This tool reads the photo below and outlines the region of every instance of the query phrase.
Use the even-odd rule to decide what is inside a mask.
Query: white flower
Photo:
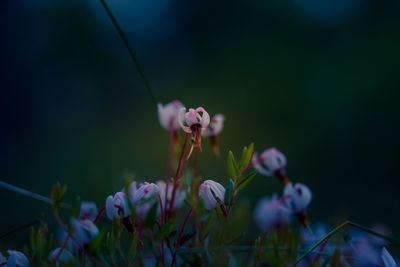
[[[286,225],[289,221],[290,216],[290,212],[283,206],[282,201],[278,199],[277,195],[273,195],[272,197],[265,197],[260,200],[255,208],[253,216],[255,221],[259,227],[263,231],[268,231],[274,228],[279,226]]]
[[[129,216],[130,213],[128,204],[126,194],[122,192],[118,192],[113,196],[108,196],[106,200],[106,213],[109,219],[112,220],[114,216],[118,218],[120,218],[120,214],[123,217]]]
[[[193,137],[193,141],[194,145],[201,147],[201,135],[205,130],[208,126],[210,122],[210,118],[208,113],[201,106],[196,109],[190,109],[186,113],[186,108],[182,108],[179,113],[179,122],[183,130],[187,133],[192,133]]]
[[[17,266],[24,267],[28,267],[29,265],[29,261],[25,255],[21,252],[12,250],[7,250],[7,252],[9,255],[7,262],[7,267],[13,267]]]
[[[390,254],[385,247],[383,247],[381,253],[382,260],[384,264],[385,267],[397,267],[397,265],[393,258]]]
[[[79,220],[72,218],[70,222],[72,227],[72,234],[77,241],[82,246],[91,242],[99,233],[99,231],[97,227],[91,220],[87,219],[83,220]]]
[[[200,185],[199,190],[199,196],[204,200],[205,208],[208,210],[214,209],[216,206],[217,202],[222,202],[224,199],[225,192],[225,188],[220,184],[214,181],[210,180],[206,180]]]
[[[262,174],[266,176],[270,176],[277,175],[275,176],[283,175],[277,172],[283,172],[284,175],[284,168],[286,165],[286,158],[283,153],[282,153],[275,148],[271,148],[266,150],[261,154],[259,158],[257,158],[258,156],[256,152],[254,153],[252,161],[255,168]]]
[[[203,136],[207,137],[216,136],[220,134],[223,128],[223,124],[225,119],[224,115],[220,114],[216,114],[212,119],[207,128],[204,130],[203,135]]]
[[[93,202],[87,202],[83,201],[81,204],[79,218],[82,219],[89,219],[93,221],[95,219],[98,212],[97,205]]]
[[[283,194],[283,198],[288,208],[292,210],[295,214],[304,212],[310,203],[312,199],[312,195],[311,190],[305,185],[300,183],[296,183],[293,187],[293,183],[288,183],[284,188]]]
[[[60,252],[61,248],[59,247],[50,252],[49,257],[49,259],[50,261],[56,259],[57,255],[58,256],[56,265],[59,266],[59,262],[65,263],[69,261],[73,261],[74,259],[73,255],[68,250],[64,248],[61,253],[60,255]]]
[[[135,208],[137,215],[142,219],[144,219],[152,206],[157,201],[158,201],[157,195],[159,191],[159,187],[156,184],[152,183],[145,182],[136,190],[135,191],[132,200],[132,204]],[[154,199],[150,201],[144,201],[149,199],[152,198]]]
[[[183,203],[186,196],[186,192],[182,190],[177,189],[175,193],[175,197],[174,202],[173,209],[177,209],[182,206]],[[165,198],[166,184],[165,182],[160,180],[161,181],[157,181],[156,185],[157,184],[159,188],[159,192],[163,207],[164,209],[165,207]],[[173,187],[173,186],[171,183],[168,188],[167,197],[167,203],[169,206],[172,197]]]
[[[184,107],[182,103],[177,100],[176,100],[164,106],[160,103],[159,102],[157,106],[158,110],[158,115],[161,126],[167,130],[170,131],[172,125],[172,129],[175,131],[179,130],[180,126],[179,119],[179,111]]]

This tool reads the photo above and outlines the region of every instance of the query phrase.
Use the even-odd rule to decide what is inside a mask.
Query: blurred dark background
[[[164,103],[178,98],[188,107],[204,106],[211,114],[224,113],[227,119],[221,138],[221,157],[216,160],[205,140],[204,151],[200,156],[200,171],[205,179],[215,179],[226,182],[226,153],[230,149],[239,154],[242,147],[254,141],[259,152],[274,145],[287,155],[288,161],[287,172],[293,180],[308,184],[315,195],[309,210],[311,221],[326,221],[330,226],[346,218],[368,226],[379,221],[389,227],[396,237],[400,238],[398,206],[400,202],[398,165],[400,152],[399,90],[400,74],[400,2],[395,0],[382,1],[362,0],[294,0],[240,1],[108,0],[110,7],[130,41],[151,83]],[[156,109],[121,39],[99,1],[8,0],[0,2],[0,92],[0,180],[49,196],[52,185],[58,181],[69,186],[67,201],[72,202],[77,194],[84,200],[94,200],[101,207],[107,195],[120,189],[125,175],[131,173],[140,180],[165,179],[169,134],[159,126]],[[32,220],[44,212],[52,222],[49,205],[0,189],[1,233]],[[253,204],[262,196],[282,191],[276,179],[258,176],[241,197]],[[0,241],[0,248],[19,249],[23,240],[28,240],[26,231]]]

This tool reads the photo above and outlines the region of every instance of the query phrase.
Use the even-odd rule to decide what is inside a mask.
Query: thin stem
[[[11,230],[10,231],[5,233],[1,235],[0,234],[0,239],[4,238],[12,234],[27,228],[41,222],[40,220],[35,220],[31,222],[22,226],[16,228]]]
[[[178,185],[178,181],[179,177],[178,176],[180,172],[182,161],[182,160],[186,146],[188,139],[189,134],[187,133],[185,133],[185,138],[184,142],[180,156],[177,169],[175,175],[174,179],[173,188],[170,205],[170,207],[168,215],[169,219],[172,215],[173,207],[176,191]]]
[[[55,262],[57,262],[64,249],[65,249],[71,236],[72,235],[68,234],[62,246],[54,259]]]
[[[31,192],[25,189],[12,185],[2,181],[0,181],[0,187],[2,187],[9,190],[20,194],[37,200],[47,203],[52,205],[53,204],[51,199],[47,197],[40,195],[36,193]],[[71,209],[72,206],[66,203],[62,202],[61,204],[60,202],[60,207],[68,209]]]
[[[100,1],[109,17],[117,30],[123,42],[128,50],[129,53],[132,60],[136,66],[140,76],[142,79],[146,88],[152,99],[152,100],[156,106],[158,102],[158,98],[151,87],[149,82],[140,63],[131,46],[125,34],[117,22],[114,16],[108,6],[105,0],[100,0]]]
[[[168,162],[166,179],[165,198],[165,205],[164,210],[165,208],[164,214],[167,214],[167,206],[168,199],[169,185],[172,167],[173,153],[174,146],[175,140],[175,132],[173,128],[173,120],[171,120],[170,123],[170,138],[169,151]],[[164,216],[164,222],[166,223],[167,216]]]
[[[173,257],[171,266],[174,266],[176,259],[177,250],[180,245],[181,236],[182,236],[185,226],[189,218],[191,213],[192,213],[193,207],[191,207],[187,214],[185,218],[182,226],[178,237],[175,245],[175,249]]]
[[[306,257],[326,240],[332,237],[333,235],[344,227],[348,225],[359,229],[374,235],[382,238],[385,239],[390,242],[394,245],[400,247],[400,243],[397,241],[389,237],[382,234],[376,232],[364,226],[354,223],[350,221],[345,221],[345,222],[341,224],[328,233],[328,234],[317,242],[299,258],[296,261],[293,266],[294,267]]]
[[[238,183],[240,179],[241,178],[242,178],[244,174],[248,172],[251,168],[249,165],[246,169],[240,172],[237,178],[234,182],[233,192],[232,193],[227,210],[227,214],[229,215],[231,208],[231,207],[233,203],[233,199],[236,193],[236,188]]]
[[[68,229],[65,224],[64,224],[59,216],[59,214],[58,216],[56,213],[55,218],[57,222],[60,226],[65,232],[65,233],[69,234],[71,238],[77,245],[80,249],[84,249],[83,248],[73,235],[68,232]]]
[[[161,197],[159,193],[158,196],[160,207],[161,219],[160,217],[161,227],[163,226],[164,216],[163,207]],[[164,242],[162,238],[161,243],[161,256],[162,266],[166,265],[165,264],[164,257]]]
[[[101,208],[94,220],[93,222],[95,225],[100,218],[102,214],[105,210],[106,207],[105,206]]]

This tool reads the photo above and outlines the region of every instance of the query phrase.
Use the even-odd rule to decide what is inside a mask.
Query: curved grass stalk
[[[346,226],[351,226],[355,228],[357,228],[363,231],[382,238],[388,241],[394,245],[398,247],[400,247],[400,243],[397,241],[385,235],[378,233],[367,227],[354,223],[350,221],[345,221],[345,222],[341,224],[328,233],[328,234],[316,243],[308,250],[301,256],[299,257],[293,265],[293,267],[297,265],[300,262],[318,247],[328,239],[330,238],[340,230]]]
[[[151,97],[151,98],[155,105],[159,102],[158,98],[150,85],[150,84],[139,61],[132,48],[125,34],[122,29],[119,25],[111,11],[108,6],[105,0],[100,0],[101,3],[112,22],[119,34],[129,53],[132,60],[136,66],[140,76],[143,81],[146,88]]]

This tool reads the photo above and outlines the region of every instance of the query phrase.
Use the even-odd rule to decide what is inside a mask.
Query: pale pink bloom
[[[258,159],[258,154],[255,152],[253,156],[252,163],[255,168],[262,174],[266,176],[274,176],[272,175],[280,176],[280,175],[284,174],[284,168],[286,165],[286,158],[283,153],[282,153],[275,148],[271,148],[266,150],[261,154],[259,158]],[[277,172],[282,172],[282,174],[281,173]]]
[[[113,196],[108,196],[106,200],[106,213],[109,219],[112,220],[114,216],[118,218],[120,218],[120,214],[123,217],[128,217],[130,213],[126,195],[124,192],[118,192]]]
[[[58,262],[64,263],[75,260],[74,259],[74,258],[70,251],[69,251],[65,248],[61,251],[61,255],[60,252],[61,248],[59,247],[50,252],[49,257],[49,259],[50,261],[56,259],[57,255],[58,256],[56,265],[59,266],[59,264]]]
[[[312,195],[311,190],[305,185],[300,183],[296,183],[293,187],[293,184],[290,182],[284,187],[283,196],[284,201],[287,207],[292,210],[295,214],[304,212],[310,203],[312,199]]]
[[[81,245],[82,246],[91,242],[99,233],[99,231],[97,227],[92,221],[88,219],[82,220],[78,220],[73,218],[70,222],[72,227],[72,234],[75,238]]]
[[[21,252],[12,250],[7,250],[7,252],[9,255],[7,262],[7,267],[13,267],[17,266],[24,267],[28,267],[29,265],[29,261],[27,257]]]
[[[206,180],[200,185],[199,190],[199,196],[204,200],[205,208],[208,210],[214,209],[216,206],[216,204],[222,202],[224,199],[225,192],[225,188],[220,184],[214,181],[210,180]]]
[[[136,211],[137,215],[142,219],[145,219],[146,216],[151,207],[153,206],[156,201],[158,201],[157,195],[159,192],[159,188],[156,184],[152,183],[144,182],[146,183],[141,184],[139,188],[135,191],[131,202]],[[153,200],[147,200],[151,198],[153,198]]]
[[[173,209],[177,209],[182,206],[183,203],[186,196],[186,192],[182,190],[178,189],[177,189],[175,193],[175,195]],[[159,188],[159,192],[163,207],[164,209],[165,207],[165,198],[166,184],[165,182],[160,180],[161,181],[157,181],[156,185],[157,184]],[[170,202],[172,197],[173,187],[171,183],[168,188],[167,197],[167,201],[168,207],[169,209]]]
[[[385,247],[383,247],[381,253],[382,260],[383,262],[385,267],[397,267],[397,265],[395,261],[391,255],[390,254]]]
[[[282,200],[278,199],[277,195],[273,195],[272,197],[265,197],[260,200],[255,208],[253,216],[255,221],[259,227],[263,231],[268,231],[274,228],[288,224],[290,217],[290,211],[285,208],[282,202]]]
[[[93,221],[96,217],[98,212],[97,205],[93,202],[87,202],[83,201],[81,204],[80,210],[79,219],[89,219]]]
[[[194,145],[201,147],[201,135],[205,130],[208,126],[210,122],[210,118],[208,113],[201,106],[196,109],[190,109],[186,113],[186,108],[182,108],[179,113],[179,122],[183,130],[187,133],[192,133]]]
[[[207,128],[204,130],[203,135],[203,136],[207,137],[216,136],[220,134],[223,128],[223,124],[225,119],[224,115],[220,114],[216,114],[211,120]]]
[[[172,125],[172,129],[175,131],[179,130],[180,126],[179,119],[179,111],[183,108],[184,108],[183,104],[177,100],[175,100],[170,103],[163,106],[160,102],[157,106],[158,110],[158,115],[161,126],[167,130],[170,131]]]

